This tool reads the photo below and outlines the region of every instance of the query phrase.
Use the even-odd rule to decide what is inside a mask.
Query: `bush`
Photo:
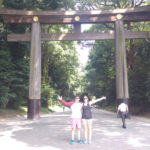
[[[53,105],[58,104],[57,99],[57,94],[55,90],[55,88],[54,90],[51,86],[50,88],[50,85],[45,85],[45,83],[42,87],[41,99],[41,103],[42,107],[47,107],[48,109],[48,107]]]

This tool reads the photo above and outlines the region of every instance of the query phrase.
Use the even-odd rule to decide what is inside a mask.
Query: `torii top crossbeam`
[[[78,22],[79,23],[92,23],[90,24],[100,23],[115,22],[118,18],[118,17],[122,19],[125,22],[132,22],[145,21],[149,21],[150,19],[150,6],[142,6],[144,7],[132,8],[123,9],[105,10],[101,10],[81,11],[33,11],[21,10],[17,10],[1,8],[0,11],[0,16],[2,16],[6,24],[7,23],[12,23],[29,24],[33,22],[33,17],[37,17],[39,22],[42,24],[73,24]]]

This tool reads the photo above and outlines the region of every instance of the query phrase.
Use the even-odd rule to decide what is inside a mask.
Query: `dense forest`
[[[42,85],[41,102],[43,107],[48,107],[52,105],[58,104],[58,95],[63,95],[64,98],[68,100],[72,99],[76,95],[82,95],[86,93],[89,97],[93,96],[100,97],[104,94],[107,98],[107,102],[103,104],[104,106],[111,105],[115,105],[116,100],[115,75],[115,53],[114,40],[98,40],[93,42],[90,51],[87,65],[79,69],[80,65],[76,46],[81,43],[76,41],[54,42],[51,41],[47,42],[42,42]],[[26,106],[28,98],[29,74],[30,50],[30,44],[26,42],[7,42],[7,34],[12,33],[23,33],[31,31],[31,27],[26,25],[17,25],[13,24],[9,25],[4,23],[2,18],[0,18],[0,108],[14,108],[16,109],[23,105]],[[150,104],[150,39],[133,39],[131,40],[126,40],[126,46],[128,74],[129,85],[130,103],[131,106],[145,106],[147,109]],[[0,8],[7,8],[23,10],[78,10],[90,10],[99,9],[104,10],[108,9],[123,8],[138,7],[146,5],[150,5],[150,1],[140,0],[56,0],[22,0],[24,1],[16,0],[0,0]],[[42,25],[42,31],[50,33],[73,33],[73,26],[69,25]],[[150,32],[150,22],[141,22],[139,23],[135,23],[125,24],[125,29],[129,29],[132,31],[146,31]],[[93,25],[86,32],[106,32],[114,29],[114,24],[99,24]]]

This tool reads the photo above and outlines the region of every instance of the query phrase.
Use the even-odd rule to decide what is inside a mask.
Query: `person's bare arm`
[[[90,105],[94,104],[107,98],[104,96],[103,97],[90,101]]]

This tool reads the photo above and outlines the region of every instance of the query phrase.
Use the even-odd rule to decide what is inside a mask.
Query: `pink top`
[[[76,102],[75,101],[67,102],[62,99],[61,98],[61,102],[66,106],[71,107],[72,104]]]

